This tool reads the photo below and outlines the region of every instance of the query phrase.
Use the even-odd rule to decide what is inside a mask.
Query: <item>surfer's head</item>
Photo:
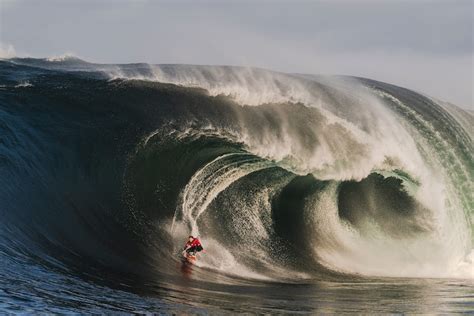
[[[191,234],[188,238],[188,239],[191,243],[194,239],[194,238]]]

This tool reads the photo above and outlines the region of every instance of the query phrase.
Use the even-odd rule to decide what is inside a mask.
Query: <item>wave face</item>
[[[0,215],[0,274],[4,280],[25,284],[48,281],[51,287],[60,289],[65,279],[88,281],[76,289],[75,295],[86,299],[94,286],[99,294],[110,287],[143,296],[164,287],[170,292],[185,273],[197,286],[218,291],[223,288],[272,282],[302,284],[373,277],[473,278],[474,138],[472,113],[399,87],[362,78],[292,75],[251,68],[179,65],[96,65],[72,58],[58,60],[14,59],[0,61]],[[188,233],[199,235],[207,251],[192,270],[180,266],[179,250]],[[153,302],[155,308],[165,308],[166,302]],[[122,307],[129,302],[121,298]]]

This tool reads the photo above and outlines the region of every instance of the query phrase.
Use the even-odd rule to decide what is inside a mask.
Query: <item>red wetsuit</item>
[[[194,238],[192,242],[188,241],[185,245],[184,249],[189,253],[190,252],[194,252],[203,250],[203,248],[198,238]]]

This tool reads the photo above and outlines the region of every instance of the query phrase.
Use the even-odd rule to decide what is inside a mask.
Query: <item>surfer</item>
[[[202,251],[203,249],[202,245],[200,241],[197,237],[193,237],[191,234],[188,238],[188,240],[185,245],[184,248],[183,254],[186,258],[188,256],[192,256],[194,257],[196,253]]]

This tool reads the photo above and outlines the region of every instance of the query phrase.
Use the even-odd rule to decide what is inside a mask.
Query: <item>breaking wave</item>
[[[474,198],[473,121],[472,113],[396,86],[361,78],[292,75],[251,68],[179,65],[105,65],[91,64],[72,57],[49,60],[15,58],[1,61],[0,92],[0,210],[2,217],[0,236],[0,256],[38,262],[92,276],[97,269],[118,275],[135,275],[140,279],[156,275],[172,277],[178,273],[179,250],[188,232],[201,236],[206,252],[198,260],[196,278],[215,283],[233,283],[251,280],[297,282],[367,276],[473,278],[472,230]]]

